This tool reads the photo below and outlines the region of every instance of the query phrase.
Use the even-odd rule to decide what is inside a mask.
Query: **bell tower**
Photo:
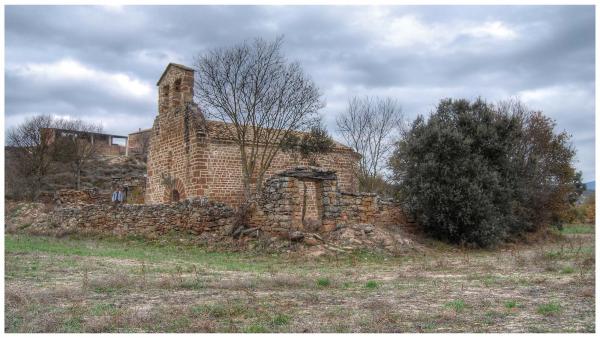
[[[179,64],[169,63],[162,75],[157,83],[158,89],[158,110],[159,116],[175,110],[181,109],[186,106],[186,104],[193,101],[194,69]]]

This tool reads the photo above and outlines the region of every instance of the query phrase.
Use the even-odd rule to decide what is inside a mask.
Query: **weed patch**
[[[454,310],[456,312],[460,312],[464,310],[465,308],[465,303],[464,301],[459,299],[460,300],[455,300],[445,303],[444,306],[445,308],[449,308]]]
[[[331,281],[327,278],[318,278],[316,284],[317,282],[317,286],[322,287],[329,287],[331,285]]]
[[[267,333],[268,331],[263,325],[259,324],[253,324],[251,325],[246,327],[244,330],[245,333]]]
[[[517,307],[522,307],[521,303],[520,305],[516,300],[508,300],[504,302],[504,304],[505,308],[510,309],[519,308]]]
[[[109,315],[113,315],[117,313],[117,308],[115,304],[109,303],[101,303],[93,306],[91,310],[91,314],[95,316]]]
[[[277,314],[272,320],[273,324],[276,325],[280,326],[281,325],[286,325],[288,324],[290,320],[290,316],[288,316],[284,314]]]
[[[272,255],[261,252],[245,253],[208,252],[201,246],[194,248],[168,243],[163,244],[107,239],[50,238],[7,234],[5,257],[5,332],[253,332],[528,332],[594,332],[595,281],[594,236],[566,236],[562,242],[536,243],[528,246],[517,243],[498,249],[482,250],[458,249],[452,246],[429,246],[424,252],[408,253],[401,257],[381,256],[358,252],[309,260],[299,255]],[[545,266],[555,267],[557,273],[546,273]]]
[[[562,234],[590,234],[594,233],[594,228],[591,226],[580,224],[576,224],[572,225],[568,225],[564,227],[561,231]]]
[[[570,274],[574,272],[575,271],[573,267],[569,266],[566,266],[564,267],[560,270],[561,275],[562,274]]]
[[[557,302],[549,302],[551,303],[542,304],[537,307],[537,313],[546,316],[556,315],[562,311],[562,306]]]
[[[364,286],[368,289],[375,289],[379,287],[379,283],[375,281],[371,280],[370,281],[366,281],[368,282]]]

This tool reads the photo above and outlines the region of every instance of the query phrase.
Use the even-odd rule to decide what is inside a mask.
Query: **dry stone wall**
[[[210,233],[220,236],[227,236],[232,230],[234,223],[234,213],[233,209],[222,203],[208,201],[204,199],[193,199],[176,203],[151,205],[105,204],[84,204],[65,206],[57,208],[50,214],[50,223],[75,232],[88,233],[110,234],[118,236],[138,235],[150,239],[156,239],[163,235],[174,232],[182,234],[199,236],[204,233]]]
[[[62,189],[55,192],[52,196],[51,202],[54,204],[81,204],[79,203],[87,204],[100,203],[105,202],[101,199],[104,197],[97,189],[93,188],[92,189],[78,190],[66,189]]]
[[[336,195],[338,207],[340,211],[336,221],[343,224],[352,224],[367,223],[379,226],[402,225],[409,223],[404,213],[400,204],[390,199],[383,199],[376,194],[366,193],[350,193],[340,192]]]
[[[45,223],[53,224],[65,231],[108,234],[120,236],[136,235],[155,240],[168,233],[177,233],[182,235],[201,236],[209,235],[219,239],[243,236],[257,236],[261,233],[300,241],[308,233],[325,235],[346,229],[358,229],[371,234],[375,228],[388,228],[399,229],[408,225],[401,206],[393,201],[381,199],[376,194],[340,192],[335,171],[316,167],[301,166],[283,171],[266,180],[264,191],[251,210],[250,222],[245,228],[238,225],[234,208],[218,201],[210,201],[206,198],[188,198],[176,203],[154,204],[126,204],[98,203],[89,192],[77,191],[62,191],[56,195],[54,202],[56,206],[50,214],[50,221]]]

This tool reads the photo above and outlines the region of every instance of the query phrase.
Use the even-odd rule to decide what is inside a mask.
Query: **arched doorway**
[[[171,200],[173,202],[178,202],[180,199],[180,195],[177,189],[173,189],[172,191],[172,195]]]
[[[186,193],[185,188],[182,181],[178,178],[174,178],[170,184],[166,186],[164,190],[163,201],[165,203],[177,202],[186,199]]]

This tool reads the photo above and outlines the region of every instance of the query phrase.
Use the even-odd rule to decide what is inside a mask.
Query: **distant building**
[[[54,142],[61,137],[75,137],[87,139],[90,143],[97,145],[97,153],[101,155],[126,155],[126,146],[128,137],[126,136],[98,133],[52,128],[43,128],[41,132],[44,134],[45,138],[49,144]]]
[[[126,155],[134,157],[138,157],[146,160],[149,148],[150,143],[150,139],[152,132],[152,128],[142,130],[141,128],[136,132],[128,134],[127,144]]]

